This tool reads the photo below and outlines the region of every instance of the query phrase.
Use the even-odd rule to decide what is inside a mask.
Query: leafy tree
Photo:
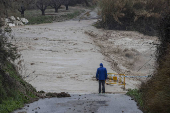
[[[55,9],[56,14],[57,13],[59,8],[60,8],[61,4],[61,0],[50,0],[50,6]]]
[[[48,6],[49,6],[50,2],[49,0],[38,0],[36,3],[37,8],[41,10],[43,16],[44,14],[45,16],[45,11]]]

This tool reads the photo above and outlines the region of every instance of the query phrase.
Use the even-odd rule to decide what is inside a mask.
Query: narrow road
[[[142,111],[140,111],[136,105],[136,102],[129,97],[125,95],[121,94],[88,94],[80,95],[76,94],[74,95],[70,95],[73,97],[65,98],[53,98],[40,100],[29,105],[27,105],[23,108],[12,113],[14,113],[56,113],[142,113]]]

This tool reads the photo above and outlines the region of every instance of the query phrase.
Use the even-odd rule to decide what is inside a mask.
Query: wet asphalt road
[[[40,100],[30,104],[26,105],[22,109],[14,111],[13,113],[142,113],[142,111],[138,109],[138,108],[135,101],[130,98],[130,97],[123,94],[82,94],[72,94],[71,97],[63,98],[52,98],[40,99]]]

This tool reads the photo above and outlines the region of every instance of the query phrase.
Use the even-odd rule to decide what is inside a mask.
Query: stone
[[[5,19],[3,18],[1,18],[1,21],[5,21]]]
[[[20,21],[16,20],[15,22],[14,20],[14,24],[17,26],[23,26],[24,24]]]
[[[8,23],[11,21],[7,18],[5,18],[5,22]]]
[[[11,16],[10,19],[11,21],[15,21],[17,19],[13,16]]]
[[[9,25],[10,20],[7,18],[5,18],[4,21],[4,25],[7,26]]]
[[[19,17],[15,18],[20,21],[20,18]]]
[[[8,23],[9,27],[14,27],[16,25],[13,23],[9,23],[9,25]]]
[[[21,18],[21,21],[25,24],[27,24],[29,21],[25,18]]]

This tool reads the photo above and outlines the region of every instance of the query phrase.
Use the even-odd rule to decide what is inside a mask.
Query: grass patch
[[[80,15],[81,13],[81,11],[74,11],[73,13],[69,13],[65,15],[62,15],[62,17],[68,19],[72,19]]]
[[[78,16],[83,12],[85,11],[83,10],[79,10],[81,11],[67,12],[62,14],[58,14],[48,15],[43,16],[37,12],[37,13],[30,11],[26,14],[28,16],[24,16],[29,20],[29,24],[28,22],[29,25],[34,24],[50,23],[57,21],[55,22],[61,22],[67,20],[72,19]],[[49,13],[51,12],[49,11],[48,11]]]
[[[29,25],[34,24],[51,23],[53,22],[53,16],[47,15],[42,16],[41,13],[41,11],[39,10],[26,10],[25,13],[25,18],[28,19],[29,23],[28,22]],[[51,10],[51,12],[54,10],[50,9],[45,10],[48,12],[50,12]]]
[[[29,23],[28,21],[28,25],[39,24],[45,23],[60,22],[67,20],[72,19],[78,16],[85,11],[83,10],[77,10],[73,8],[74,9],[70,9],[67,11],[64,9],[60,9],[58,13],[56,13],[55,14],[54,9],[47,9],[46,11],[46,15],[42,16],[41,13],[41,11],[39,10],[26,10],[25,13],[25,18],[28,19]],[[15,14],[13,13],[9,14],[12,15],[13,15],[17,17],[17,16],[20,17],[19,11],[18,13],[16,10]]]
[[[0,113],[8,113],[14,111],[16,109],[20,108],[24,106],[24,103],[27,103],[33,99],[36,98],[36,91],[30,84],[23,80],[21,76],[18,74],[17,70],[16,70],[14,65],[8,61],[6,61],[5,64],[2,69],[0,69],[0,103]]]
[[[14,111],[15,109],[23,107],[24,105],[23,101],[22,101],[20,97],[20,100],[15,100],[12,98],[7,99],[9,100],[5,100],[1,103],[3,104],[0,104],[0,113],[8,113]]]
[[[140,108],[143,107],[142,93],[138,90],[136,89],[131,89],[125,94],[133,98],[137,103]]]
[[[27,18],[29,21],[28,25],[29,24],[37,24],[48,23],[52,23],[53,21],[53,16],[34,16],[36,17]]]

